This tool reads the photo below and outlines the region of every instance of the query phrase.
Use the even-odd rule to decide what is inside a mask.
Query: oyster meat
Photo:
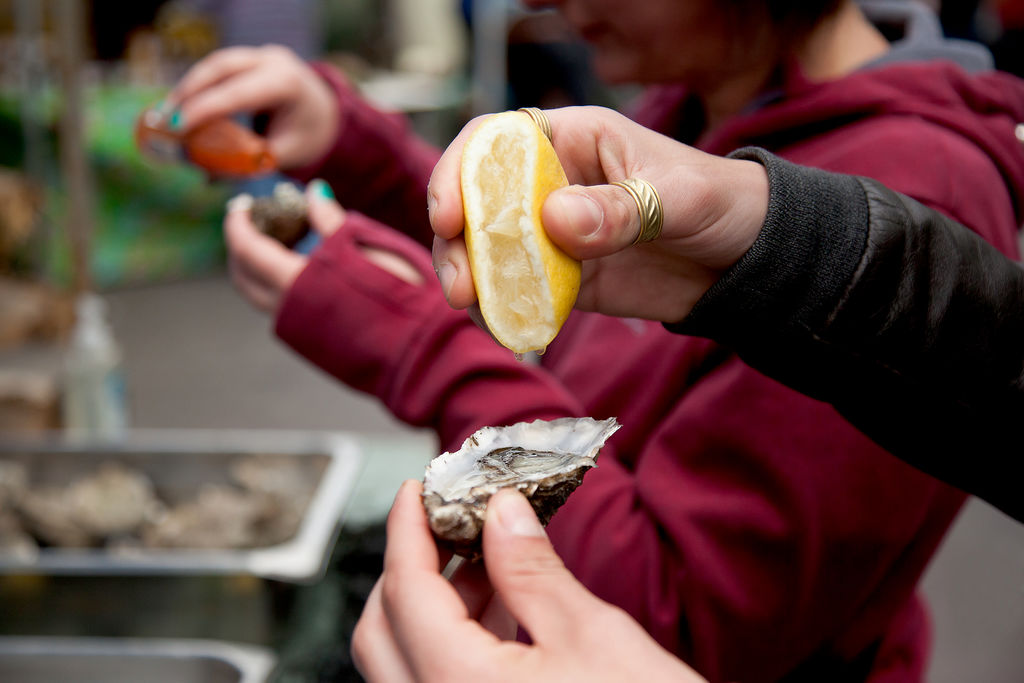
[[[489,498],[501,488],[515,487],[529,499],[541,522],[545,525],[582,480],[586,471],[595,466],[598,453],[606,441],[621,426],[613,416],[605,420],[589,418],[562,418],[550,421],[539,420],[519,423],[508,427],[484,427],[467,439],[457,452],[443,453],[432,460],[425,472],[423,498],[430,526],[435,536],[458,554],[471,559],[478,559],[481,554],[481,534]]]

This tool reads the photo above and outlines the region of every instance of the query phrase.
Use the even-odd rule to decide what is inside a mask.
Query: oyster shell
[[[310,230],[307,201],[302,191],[290,182],[281,182],[276,184],[272,194],[268,196],[255,197],[244,193],[236,196],[229,201],[229,209],[248,209],[253,222],[259,230],[290,248],[299,242]]]
[[[598,453],[606,441],[620,426],[615,417],[604,420],[589,418],[562,418],[550,421],[523,422],[507,427],[484,427],[467,439],[457,452],[442,454],[433,459],[426,469],[422,496],[431,529],[438,539],[458,554],[476,560],[481,554],[481,536],[488,499],[501,488],[514,487],[529,499],[541,522],[545,525],[582,480],[586,471],[595,466]]]

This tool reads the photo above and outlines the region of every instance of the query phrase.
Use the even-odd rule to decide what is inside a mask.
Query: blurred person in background
[[[870,179],[795,165],[756,147],[741,148],[724,157],[702,154],[607,110],[576,107],[548,112],[561,162],[577,174],[600,179],[607,158],[642,157],[653,176],[690,176],[664,203],[666,219],[660,238],[645,251],[632,248],[642,225],[637,207],[622,201],[618,187],[598,184],[557,189],[546,198],[542,216],[546,233],[567,253],[583,262],[584,276],[575,307],[607,314],[660,320],[673,332],[699,335],[728,346],[756,370],[834,406],[844,417],[898,457],[1024,521],[1024,501],[1015,478],[1017,460],[1005,454],[1005,444],[1017,440],[1017,417],[1024,412],[1024,268],[962,225]],[[472,121],[441,156],[430,182],[439,199],[430,216],[436,236],[432,258],[453,266],[442,285],[451,306],[462,309],[476,304],[476,293],[466,251],[459,167],[464,146],[476,123]],[[583,194],[599,208],[588,221],[562,208]],[[1024,140],[1007,160],[1024,173]],[[767,174],[768,194],[760,193],[761,173]],[[761,171],[739,160],[757,161]]]
[[[627,611],[657,642],[711,680],[787,681],[814,680],[920,681],[924,677],[929,638],[927,615],[916,594],[916,583],[965,499],[963,494],[900,462],[844,421],[830,406],[799,394],[749,368],[732,350],[705,339],[672,334],[657,322],[575,312],[538,364],[518,363],[463,313],[449,309],[426,250],[433,237],[424,207],[439,203],[427,183],[439,153],[415,137],[402,117],[372,108],[339,73],[277,47],[222,50],[194,66],[169,96],[183,128],[239,110],[268,114],[266,133],[281,165],[297,179],[326,178],[311,186],[311,218],[325,241],[309,259],[259,235],[244,211],[231,211],[224,222],[234,280],[247,299],[274,316],[276,333],[302,355],[350,386],[374,395],[406,423],[436,429],[442,448],[452,449],[480,426],[569,415],[616,416],[623,425],[592,474],[548,527],[554,546],[572,573],[596,596]],[[682,3],[658,0],[628,6],[611,0],[531,1],[531,8],[555,7],[592,48],[596,73],[610,83],[648,86],[631,114],[639,123],[715,155],[755,144],[804,165],[871,177],[959,220],[1008,255],[1014,255],[1024,183],[1015,155],[1014,125],[1024,115],[1020,82],[985,72],[991,62],[984,51],[945,43],[931,14],[918,5],[885,3],[884,23],[902,22],[907,41],[890,43],[870,21],[875,3],[746,1]],[[570,172],[570,182],[590,184],[641,176],[666,196],[680,191],[672,178],[646,177],[644,158],[611,158],[603,179]],[[594,208],[582,197],[563,208],[586,216]]]
[[[1024,503],[1015,474],[1017,463],[1004,446],[1018,439],[1018,417],[1024,408],[1024,269],[963,226],[870,180],[793,165],[761,150],[744,148],[725,158],[704,156],[609,113],[575,108],[549,113],[564,164],[599,179],[605,158],[635,154],[664,177],[699,167],[699,176],[669,198],[663,235],[643,253],[632,246],[641,225],[636,207],[623,206],[615,187],[597,184],[554,191],[545,201],[544,225],[554,241],[583,262],[586,273],[577,306],[617,315],[638,314],[664,321],[676,332],[693,331],[728,344],[756,369],[833,405],[852,423],[906,461],[993,504],[1017,520],[1024,521]],[[367,680],[475,681],[498,669],[511,680],[562,680],[567,677],[628,680],[641,676],[662,680],[704,680],[656,645],[637,623],[584,589],[561,564],[529,504],[517,493],[502,492],[490,499],[484,533],[484,565],[455,573],[450,583],[440,575],[445,555],[437,550],[419,500],[420,482],[408,482],[399,492],[389,518],[384,569],[353,635],[352,654]],[[442,199],[430,216],[437,236],[433,258],[457,264],[456,277],[446,290],[453,306],[467,306],[476,300],[463,242],[458,165],[471,123],[436,165],[430,184]],[[597,221],[569,221],[559,206],[569,193],[583,193],[603,209]],[[764,165],[770,189],[766,198],[755,190],[750,166],[735,159],[753,159]],[[513,643],[517,623],[531,635],[531,644]],[[808,272],[818,273],[815,287],[806,287]],[[742,201],[744,193],[764,201]]]
[[[504,7],[507,26],[507,45],[495,47],[505,49],[507,77],[507,106],[512,109],[530,106],[544,108],[589,104],[612,105],[615,97],[595,76],[589,60],[589,48],[580,40],[562,15],[554,12],[530,12],[517,0],[461,0],[462,13],[468,26],[473,27],[479,6],[490,4]]]

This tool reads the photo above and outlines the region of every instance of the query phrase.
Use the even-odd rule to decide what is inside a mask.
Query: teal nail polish
[[[175,109],[172,113],[170,117],[169,125],[172,130],[180,130],[183,126],[184,122],[184,118],[182,113],[180,109]]]
[[[326,181],[319,179],[312,181],[314,192],[320,198],[331,200],[335,199],[335,196],[331,187]]]

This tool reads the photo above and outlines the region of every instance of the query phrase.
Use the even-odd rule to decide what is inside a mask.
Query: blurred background
[[[269,319],[249,307],[228,282],[221,226],[225,202],[239,189],[183,164],[158,165],[138,154],[132,133],[141,110],[158,102],[190,65],[219,46],[276,43],[339,66],[379,106],[405,112],[422,136],[442,147],[474,114],[524,106],[622,103],[632,92],[604,87],[590,76],[585,52],[550,14],[527,15],[505,0],[0,0],[0,680],[73,680],[71,672],[98,671],[95,680],[358,681],[348,657],[348,634],[379,571],[383,519],[400,481],[421,475],[437,448],[432,436],[398,423],[372,399],[357,394],[305,364],[272,337]],[[970,502],[924,580],[935,615],[936,644],[930,681],[1018,682],[1024,677],[1024,530],[981,502]],[[1002,68],[1020,73],[1020,3],[964,2],[938,4],[948,34],[989,43]],[[112,524],[132,513],[108,505],[115,482],[142,502],[181,512],[177,536],[138,540],[110,531],[101,546],[69,521],[69,515],[92,515]],[[102,415],[84,415],[79,395],[83,347],[102,362],[107,396]],[[292,528],[239,539],[242,521],[291,518]],[[66,509],[68,499],[91,501],[93,507]],[[197,513],[199,498],[214,506]]]

